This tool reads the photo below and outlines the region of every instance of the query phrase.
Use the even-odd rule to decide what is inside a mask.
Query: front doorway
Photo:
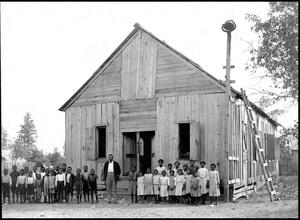
[[[124,175],[128,175],[131,167],[134,165],[137,167],[137,170],[141,170],[144,174],[145,173],[147,168],[151,168],[152,151],[153,147],[152,145],[154,136],[155,136],[155,131],[144,131],[142,132],[123,132],[123,149],[124,155],[123,153],[124,158],[123,169],[123,173]]]

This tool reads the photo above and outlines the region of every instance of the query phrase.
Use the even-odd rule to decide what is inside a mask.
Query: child
[[[170,162],[168,165],[168,170],[165,172],[167,172],[167,176],[170,176],[170,172],[172,169],[172,164]]]
[[[50,198],[49,183],[50,173],[49,169],[46,169],[46,171],[44,177],[42,179],[42,190],[44,197],[44,203],[47,203],[47,199],[48,199],[48,203],[50,203]]]
[[[185,190],[185,199],[186,203],[190,204],[191,202],[191,180],[192,176],[189,169],[187,169],[187,175],[185,177],[185,183],[186,181]]]
[[[20,171],[20,176],[18,176],[16,186],[18,187],[18,191],[20,198],[21,203],[26,202],[26,186],[25,188],[26,178],[25,171],[26,170],[22,169]]]
[[[189,165],[185,164],[183,166],[183,175],[186,176],[187,174],[188,166]]]
[[[26,188],[28,200],[30,203],[34,202],[34,192],[35,188],[34,186],[35,182],[35,178],[32,176],[32,174],[33,176],[32,171],[28,171],[28,176],[26,178],[25,186]]]
[[[166,199],[168,195],[168,186],[170,185],[170,181],[169,177],[166,176],[166,172],[164,169],[162,172],[162,176],[160,176],[159,181],[160,185],[159,189],[160,187],[160,195],[163,203],[167,202],[166,201]]]
[[[36,198],[36,202],[39,203],[41,202],[42,192],[42,183],[41,174],[37,173],[36,176],[35,182],[34,186],[35,184]]]
[[[55,189],[56,185],[56,173],[52,168],[51,173],[51,175],[49,177],[49,187],[50,197],[51,203],[57,202],[56,201]]]
[[[134,203],[134,202],[137,203],[137,189],[136,191],[137,185],[137,177],[136,166],[132,166],[129,174],[129,186],[128,191],[129,189],[129,193],[131,196],[131,202]]]
[[[81,170],[79,167],[76,172],[78,173],[76,173],[75,182],[75,186],[77,201],[77,203],[81,203],[82,199],[82,193],[83,179],[83,175],[81,174]]]
[[[185,176],[184,178],[183,173],[181,169],[178,169],[176,178],[175,179],[176,188],[175,191],[175,195],[177,199],[177,202],[183,202],[183,198],[182,197],[185,184]]]
[[[170,170],[170,174],[169,179],[170,184],[168,192],[169,196],[169,203],[171,204],[175,203],[175,191],[176,185],[174,173],[174,170]]]
[[[200,187],[199,184],[199,179],[196,172],[193,172],[193,176],[192,176],[190,181],[191,191],[191,203],[192,205],[196,205],[197,201],[198,193],[198,187]]]
[[[201,194],[201,204],[205,204],[207,198],[207,194],[208,192],[207,188],[209,177],[209,172],[207,168],[205,168],[205,163],[206,162],[202,161],[200,163],[200,168],[198,169],[199,183],[201,187],[198,188],[199,194],[200,196]]]
[[[88,171],[88,167],[86,164],[83,168],[84,172],[83,173],[83,190],[84,200],[86,203],[86,194],[87,196],[87,200],[89,203],[89,192],[88,177],[89,175]]]
[[[147,198],[147,201],[150,202],[151,202],[153,193],[153,174],[151,172],[150,168],[147,168],[146,172],[148,172],[144,175],[145,191],[146,192],[144,192]]]
[[[10,175],[12,182],[11,191],[12,193],[13,203],[15,203],[15,195],[16,197],[16,201],[18,204],[18,198],[17,183],[17,179],[20,174],[21,173],[17,172],[17,166],[15,165],[13,165],[12,170],[13,170],[10,174]]]
[[[90,175],[88,177],[88,183],[91,193],[91,203],[94,203],[93,196],[94,198],[94,192],[95,194],[97,204],[98,202],[97,187],[97,181],[98,177],[95,173],[95,170],[92,168],[90,172]]]
[[[174,173],[176,177],[178,173],[179,172],[177,172],[179,168],[180,164],[179,160],[178,162],[177,160],[174,164],[174,166],[175,166],[173,170],[174,170]]]
[[[209,190],[210,204],[212,204],[212,198],[215,197],[216,197],[216,204],[217,206],[218,196],[220,196],[220,192],[219,187],[220,182],[219,175],[218,171],[214,170],[216,169],[216,166],[213,162],[211,165],[211,171],[209,173]]]
[[[63,194],[64,188],[66,184],[65,176],[62,172],[62,168],[59,168],[59,172],[56,176],[55,181],[55,187],[57,187],[57,190],[58,202],[61,203],[63,202]]]
[[[8,169],[4,169],[4,175],[2,177],[2,184],[3,200],[4,204],[5,203],[5,199],[7,196],[8,200],[8,203],[10,203],[10,188],[12,185],[12,180],[10,176],[9,174],[8,176]]]
[[[157,167],[156,168],[158,172],[158,175],[162,176],[160,175],[162,175],[162,171],[165,170],[166,172],[166,167],[163,166],[164,161],[161,159],[159,159],[158,162],[159,166]]]
[[[65,175],[66,181],[66,196],[65,194],[66,198],[66,202],[72,203],[73,195],[73,189],[75,180],[75,176],[74,175],[71,171],[72,171],[72,168],[70,167],[67,168],[67,173],[65,174],[66,176]]]
[[[41,176],[41,179],[45,176],[46,172],[45,171],[45,167],[43,165],[41,168],[41,174],[40,172]]]
[[[159,177],[158,170],[156,169],[154,169],[153,182],[153,191],[155,199],[155,203],[158,203],[159,189],[159,181],[160,175]]]
[[[140,172],[139,170],[138,174],[137,183],[137,195],[139,199],[137,200],[141,201],[145,193],[144,192],[145,185],[144,181],[144,177],[141,170]]]
[[[190,167],[189,167],[191,171],[191,173],[195,172],[195,160],[192,160],[191,158],[190,163]]]

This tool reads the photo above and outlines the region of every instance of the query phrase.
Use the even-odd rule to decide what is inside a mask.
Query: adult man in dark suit
[[[111,154],[109,154],[108,159],[109,157],[109,161],[105,162],[104,166],[103,175],[103,181],[105,181],[107,189],[108,204],[112,202],[112,194],[114,194],[114,199],[113,203],[117,203],[116,198],[117,200],[117,193],[116,195],[117,186],[117,182],[121,173],[120,167],[118,163],[119,162],[113,161],[113,155]]]

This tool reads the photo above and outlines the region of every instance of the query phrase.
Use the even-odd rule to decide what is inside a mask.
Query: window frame
[[[188,121],[179,121],[177,122],[178,126],[178,159],[181,160],[190,160],[191,156],[190,154],[191,152],[191,139],[190,141],[191,133],[191,123],[192,121],[190,120],[186,120]],[[180,138],[180,125],[182,125],[183,124],[187,124],[189,127],[189,141],[188,146],[189,150],[189,154],[188,158],[184,157],[181,157]]]
[[[99,159],[106,159],[107,155],[107,124],[96,124],[95,127],[95,148],[96,160]],[[100,157],[99,154],[99,132],[98,128],[105,128],[105,155]]]

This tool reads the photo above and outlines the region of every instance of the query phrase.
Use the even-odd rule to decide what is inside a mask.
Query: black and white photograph
[[[298,1],[266,2],[96,2],[9,2],[1,1],[1,188],[2,218],[298,218]]]

